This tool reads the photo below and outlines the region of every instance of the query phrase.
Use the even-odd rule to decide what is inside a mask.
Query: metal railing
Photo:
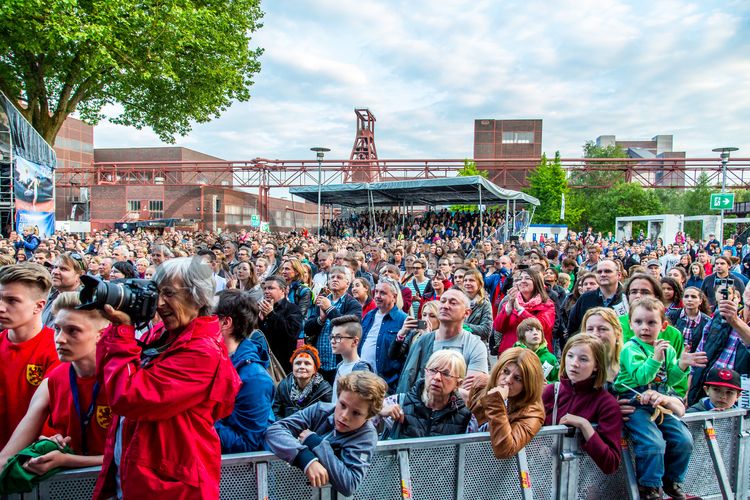
[[[468,499],[472,500],[521,499],[567,499],[638,498],[634,464],[626,440],[623,440],[623,462],[615,474],[605,476],[581,449],[579,436],[563,425],[543,428],[524,450],[511,459],[498,460],[494,456],[486,433],[380,442],[368,473],[353,499]],[[705,499],[729,498],[747,500],[750,496],[750,417],[745,410],[731,410],[723,412],[688,414],[683,418],[695,440],[684,489]],[[310,487],[303,473],[269,453],[260,452],[224,456],[222,462],[221,497],[227,499],[246,498],[292,500],[337,498],[330,486],[319,489]],[[90,499],[99,468],[64,471],[43,483],[31,494],[23,496],[24,500],[53,499]]]

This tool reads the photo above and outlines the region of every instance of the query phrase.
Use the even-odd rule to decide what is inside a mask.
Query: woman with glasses
[[[325,402],[330,403],[332,399],[332,387],[319,372],[321,364],[317,349],[313,346],[303,345],[295,350],[291,356],[292,370],[279,384],[274,397],[273,410],[274,415],[279,419],[285,418],[317,402]]]
[[[222,340],[218,318],[211,315],[215,285],[212,268],[200,258],[168,259],[159,266],[153,279],[159,291],[157,310],[164,327],[144,348],[138,345],[130,316],[107,305],[103,313],[113,324],[105,330],[97,345],[98,378],[103,384],[113,415],[102,465],[93,498],[140,498],[155,494],[168,498],[218,498],[221,463],[221,446],[213,423],[231,414],[240,382]]]
[[[395,394],[387,398],[380,413],[381,417],[386,417],[383,439],[398,439],[463,434],[469,430],[472,419],[472,413],[466,406],[458,391],[466,373],[466,362],[459,352],[452,350],[438,350],[431,355],[425,368],[424,375],[407,394]]]

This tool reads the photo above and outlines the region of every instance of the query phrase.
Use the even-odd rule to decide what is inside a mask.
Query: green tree
[[[475,162],[465,158],[464,162],[464,166],[457,172],[457,176],[463,177],[466,176],[480,176],[484,178],[488,178],[489,172],[485,170],[479,170]],[[454,205],[449,207],[451,211],[456,211],[473,212],[477,210],[477,205]]]
[[[534,171],[530,174],[529,179],[530,187],[525,191],[540,201],[540,205],[536,210],[534,216],[534,223],[551,224],[558,224],[565,223],[576,228],[580,217],[580,212],[569,204],[570,194],[567,176],[561,164],[559,150],[552,161],[548,160],[546,154],[542,155],[541,161]],[[566,208],[564,221],[560,219],[563,195],[566,197]]]
[[[250,34],[261,28],[260,0],[241,0],[209,2],[198,0],[175,0],[168,2],[157,0],[3,0],[0,4],[0,88],[51,145],[66,117],[77,110],[83,120],[93,124],[106,117],[112,122],[139,128],[150,126],[165,142],[173,142],[176,134],[187,134],[194,122],[207,122],[228,108],[233,100],[248,101],[252,78],[260,69],[259,57],[263,49],[250,47]],[[106,116],[102,112],[105,105],[115,105],[116,113]]]
[[[600,198],[600,205],[591,206],[588,214],[590,225],[597,231],[615,231],[615,218],[621,216],[633,216],[657,214],[663,213],[660,200],[654,190],[643,188],[640,184],[632,182],[619,182],[606,190],[606,194]]]

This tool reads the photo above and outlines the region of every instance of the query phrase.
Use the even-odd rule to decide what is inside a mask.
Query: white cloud
[[[731,143],[750,153],[746,121],[750,108],[750,38],[747,31],[750,7],[745,1],[705,4],[683,0],[645,1],[581,0],[513,2],[480,1],[426,2],[308,0],[279,0],[265,4],[264,28],[254,36],[254,42],[266,49],[250,102],[236,103],[219,119],[199,126],[177,143],[229,159],[262,157],[298,159],[313,157],[308,147],[322,144],[331,148],[330,158],[348,158],[355,137],[354,107],[369,107],[376,116],[376,142],[381,158],[464,158],[473,154],[473,121],[477,118],[543,118],[545,151],[560,150],[563,156],[581,156],[581,144],[605,133],[635,139],[673,132],[676,148],[694,156],[707,156],[716,144]],[[154,133],[105,124],[96,128],[96,147],[159,145]]]

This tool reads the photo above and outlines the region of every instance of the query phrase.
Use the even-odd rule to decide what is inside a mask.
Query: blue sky
[[[320,145],[332,148],[329,158],[349,158],[355,135],[355,107],[368,107],[376,117],[376,144],[380,158],[465,158],[473,155],[473,123],[476,118],[508,119],[543,118],[543,149],[550,154],[559,149],[564,157],[580,157],[583,142],[610,133],[621,139],[648,139],[658,134],[674,134],[674,148],[693,157],[715,156],[711,148],[728,145],[740,147],[737,156],[750,157],[750,4],[747,0],[691,2],[678,0],[641,1],[589,0],[476,1],[274,0],[263,3],[264,25],[252,41],[265,49],[250,102],[237,103],[212,123],[196,125],[189,135],[177,139],[177,144],[230,160],[256,158],[311,159],[310,147]],[[95,147],[127,147],[164,145],[149,129],[140,131],[103,122],[95,130]]]

